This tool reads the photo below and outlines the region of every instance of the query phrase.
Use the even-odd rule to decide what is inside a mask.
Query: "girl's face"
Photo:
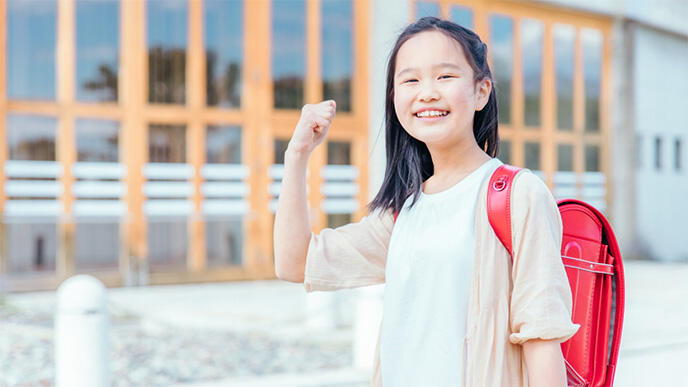
[[[475,84],[473,70],[467,61],[462,48],[458,42],[439,31],[425,31],[415,35],[402,44],[397,54],[394,78],[394,105],[397,116],[402,126],[411,136],[433,148],[449,147],[467,140],[474,141],[473,128],[474,112],[482,109],[486,104],[490,93],[491,83],[487,78]]]

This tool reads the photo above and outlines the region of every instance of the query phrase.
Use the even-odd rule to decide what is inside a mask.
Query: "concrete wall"
[[[638,141],[637,155],[639,159],[636,176],[636,228],[639,251],[651,259],[672,261],[683,260],[688,262],[688,247],[685,243],[688,213],[688,162],[686,155],[688,146],[688,62],[688,37],[676,36],[642,26],[636,26],[633,31],[634,39],[633,69],[634,118]],[[681,171],[677,171],[674,166],[674,140],[680,137],[682,145]],[[661,168],[655,167],[655,138],[662,139]]]
[[[612,16],[616,16],[628,18],[663,29],[686,35],[688,35],[688,23],[684,23],[688,16],[688,2],[684,0],[654,0],[650,1],[644,0],[536,0],[535,2],[545,3],[580,10]]]

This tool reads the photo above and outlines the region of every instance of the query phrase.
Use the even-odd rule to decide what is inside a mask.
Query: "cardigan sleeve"
[[[515,344],[521,344],[531,339],[566,341],[575,334],[579,326],[571,321],[572,299],[570,287],[561,258],[561,248],[563,228],[561,218],[556,202],[548,188],[543,181],[528,169],[518,174],[513,184],[511,203],[513,260],[512,272],[513,286],[510,304],[510,324],[511,330],[510,341]]]
[[[358,287],[384,283],[385,279],[385,269],[388,246],[394,222],[393,216],[390,211],[375,211],[357,222],[348,224],[337,228],[325,228],[318,234],[312,233],[307,253],[304,278],[304,286],[307,292],[318,290],[333,290]]]

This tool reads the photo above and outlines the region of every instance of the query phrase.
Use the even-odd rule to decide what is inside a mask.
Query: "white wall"
[[[634,117],[636,130],[640,139],[638,150],[640,161],[636,176],[636,219],[637,241],[640,249],[651,258],[670,261],[688,260],[688,246],[685,242],[688,228],[685,222],[688,217],[688,135],[688,38],[682,38],[637,26],[634,30],[634,72],[633,77],[635,101]],[[676,171],[674,167],[674,139],[678,137],[682,138],[682,171]],[[660,171],[655,168],[654,140],[657,135],[663,140],[662,165]]]
[[[622,16],[646,23],[660,28],[686,35],[688,35],[688,23],[684,23],[688,16],[688,1],[684,0],[537,0],[537,2],[545,3],[567,7],[575,9],[616,16]]]

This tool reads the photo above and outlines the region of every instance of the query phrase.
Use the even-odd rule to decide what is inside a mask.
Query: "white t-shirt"
[[[390,240],[385,272],[385,284],[383,319],[381,333],[380,356],[383,387],[460,386],[463,376],[464,352],[464,339],[466,332],[466,320],[474,253],[474,234],[475,208],[481,183],[503,163],[495,158],[488,161],[453,186],[439,193],[431,194],[420,193],[420,199],[409,209],[412,197],[407,200],[396,221]]]

